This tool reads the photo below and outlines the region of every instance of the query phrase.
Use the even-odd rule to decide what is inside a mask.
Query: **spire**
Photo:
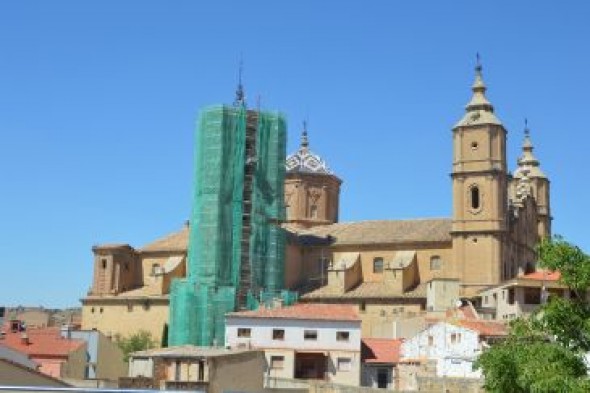
[[[476,54],[475,78],[474,82],[472,86],[473,95],[471,100],[468,104],[466,108],[468,112],[472,111],[481,110],[492,112],[494,110],[492,105],[487,99],[485,95],[487,88],[483,80],[482,70],[483,70],[479,53]]]
[[[515,177],[521,177],[521,174],[526,171],[529,177],[545,177],[545,176],[539,167],[540,163],[533,153],[534,147],[530,137],[530,130],[528,126],[528,121],[525,117],[524,126],[524,138],[522,148],[522,154],[518,160],[518,168],[515,173]]]
[[[303,121],[303,129],[301,134],[300,145],[297,151],[287,156],[286,163],[286,169],[288,173],[312,173],[326,175],[333,175],[333,172],[329,168],[326,163],[321,157],[310,150],[309,147],[307,121]]]
[[[234,101],[234,105],[237,106],[245,106],[245,95],[242,83],[243,61],[241,57],[240,58],[238,76],[238,85],[236,91],[236,96]]]
[[[485,95],[487,88],[483,80],[481,59],[479,53],[476,53],[475,79],[472,85],[472,89],[473,93],[470,101],[466,106],[466,112],[462,118],[454,127],[469,126],[487,124],[502,125],[501,121],[495,116],[493,106],[488,100]]]
[[[301,139],[300,149],[307,149],[309,145],[308,139],[307,126],[307,121],[303,121],[303,129]]]

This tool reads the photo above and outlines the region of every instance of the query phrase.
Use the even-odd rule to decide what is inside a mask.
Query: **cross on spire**
[[[304,120],[303,123],[303,129],[301,139],[301,148],[308,148],[309,143],[308,141],[307,124],[307,120]]]

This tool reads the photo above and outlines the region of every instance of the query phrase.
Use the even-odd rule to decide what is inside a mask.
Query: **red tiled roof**
[[[235,317],[262,318],[301,319],[310,320],[327,320],[350,321],[361,321],[355,306],[340,304],[297,303],[296,305],[273,308],[260,307],[258,310],[237,312],[229,313],[228,316]]]
[[[400,360],[400,356],[402,340],[400,339],[390,339],[366,338],[362,340],[362,349],[361,351],[362,361],[366,363],[381,363],[379,364],[388,363],[398,363]]]
[[[501,322],[497,322],[477,320],[460,320],[453,322],[457,325],[476,331],[483,336],[506,336],[508,333],[508,329],[506,325]]]
[[[472,306],[469,305],[465,305],[454,309],[451,309],[447,310],[445,314],[447,318],[457,317],[463,319],[477,320],[479,318]]]
[[[519,278],[526,279],[537,280],[552,281],[556,281],[560,280],[562,274],[558,271],[552,272],[553,271],[543,270],[538,270],[538,271],[520,276]]]
[[[12,349],[31,356],[38,357],[67,357],[69,353],[77,349],[85,343],[83,340],[66,339],[61,337],[59,328],[33,328],[25,330],[27,332],[15,332],[5,329],[6,334],[1,343]],[[23,333],[26,333],[28,340],[28,345],[22,342]]]

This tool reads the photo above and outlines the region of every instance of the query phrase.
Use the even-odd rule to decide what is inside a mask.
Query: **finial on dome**
[[[301,148],[303,148],[307,149],[309,145],[308,139],[307,126],[307,122],[305,119],[303,122],[303,129],[301,139]]]
[[[480,92],[484,93],[486,89],[485,83],[483,81],[483,77],[482,73],[483,67],[481,62],[481,58],[479,53],[476,53],[475,80],[473,85],[472,88],[474,92]]]
[[[245,105],[245,95],[242,82],[243,65],[243,61],[241,55],[240,57],[238,75],[238,85],[236,91],[236,95],[234,103],[235,106],[241,106]]]
[[[528,120],[529,119],[525,118],[524,135],[523,147],[523,151],[525,151],[532,152],[533,148],[533,146],[532,142],[530,138],[530,130],[528,126]]]

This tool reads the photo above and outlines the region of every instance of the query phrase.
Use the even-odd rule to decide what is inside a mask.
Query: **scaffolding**
[[[173,282],[171,290],[169,344],[222,345],[224,341],[225,314],[232,311],[257,308],[261,303],[266,304],[269,296],[281,297],[288,305],[297,298],[284,290],[285,233],[279,224],[285,220],[284,191],[286,139],[286,123],[282,114],[249,110],[244,105],[208,107],[202,111],[198,125],[196,151],[194,199],[191,220],[187,266],[187,278]]]

